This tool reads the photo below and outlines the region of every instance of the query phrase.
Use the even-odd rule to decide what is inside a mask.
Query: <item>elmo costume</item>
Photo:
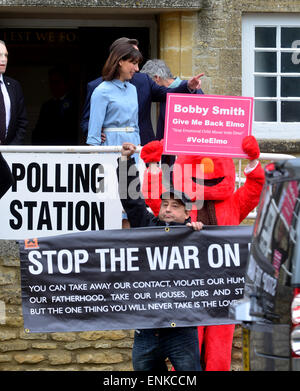
[[[245,170],[246,183],[235,191],[235,166],[232,158],[219,157],[193,156],[183,155],[178,157],[174,165],[173,176],[174,187],[188,194],[191,199],[202,201],[202,208],[193,207],[191,214],[192,221],[200,221],[205,225],[239,225],[258,204],[264,181],[264,172],[260,163],[256,160],[260,153],[259,146],[254,136],[248,136],[243,139],[242,147],[250,161]],[[214,326],[199,326],[198,331],[202,365],[206,371],[229,371],[231,366],[231,352],[234,329],[235,325],[218,325]],[[161,201],[159,197],[164,188],[162,181],[162,172],[157,166],[163,150],[162,144],[158,141],[153,141],[143,147],[141,157],[149,168],[145,170],[143,188],[143,192],[146,202],[156,216],[159,211]],[[199,164],[203,168],[199,170]]]

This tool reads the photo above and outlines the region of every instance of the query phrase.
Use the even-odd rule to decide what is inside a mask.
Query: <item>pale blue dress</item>
[[[140,145],[140,135],[138,123],[138,103],[136,87],[127,81],[123,82],[118,79],[110,81],[103,81],[94,91],[91,97],[91,105],[88,131],[87,144],[96,145],[120,146],[125,142],[130,142],[136,145]],[[123,128],[130,127],[134,128],[134,132],[105,132],[106,138],[105,142],[101,144],[101,132],[102,128]]]

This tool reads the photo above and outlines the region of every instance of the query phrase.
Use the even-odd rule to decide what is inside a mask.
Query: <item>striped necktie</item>
[[[4,100],[1,87],[2,81],[0,81],[0,140],[2,145],[5,140],[6,136],[6,114]]]

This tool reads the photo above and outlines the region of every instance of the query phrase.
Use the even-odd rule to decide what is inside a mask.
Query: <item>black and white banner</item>
[[[22,296],[24,327],[27,332],[54,332],[177,327],[234,323],[228,316],[228,305],[243,297],[244,277],[252,230],[250,226],[205,227],[202,231],[193,231],[190,227],[176,227],[94,231],[20,241]]]

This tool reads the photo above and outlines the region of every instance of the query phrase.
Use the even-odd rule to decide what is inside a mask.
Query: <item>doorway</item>
[[[139,46],[145,61],[151,57],[150,34],[150,27],[80,27],[67,29],[59,28],[0,28],[0,38],[6,42],[9,54],[9,60],[6,75],[19,81],[23,90],[29,123],[25,142],[28,146],[33,143],[32,139],[39,117],[42,105],[52,97],[49,85],[49,71],[56,69],[64,69],[68,75],[68,85],[74,99],[74,113],[76,117],[72,126],[75,134],[73,145],[85,145],[85,140],[79,126],[82,108],[85,99],[87,83],[101,75],[101,71],[108,54],[111,43],[116,39],[122,37],[136,38],[139,42]]]

